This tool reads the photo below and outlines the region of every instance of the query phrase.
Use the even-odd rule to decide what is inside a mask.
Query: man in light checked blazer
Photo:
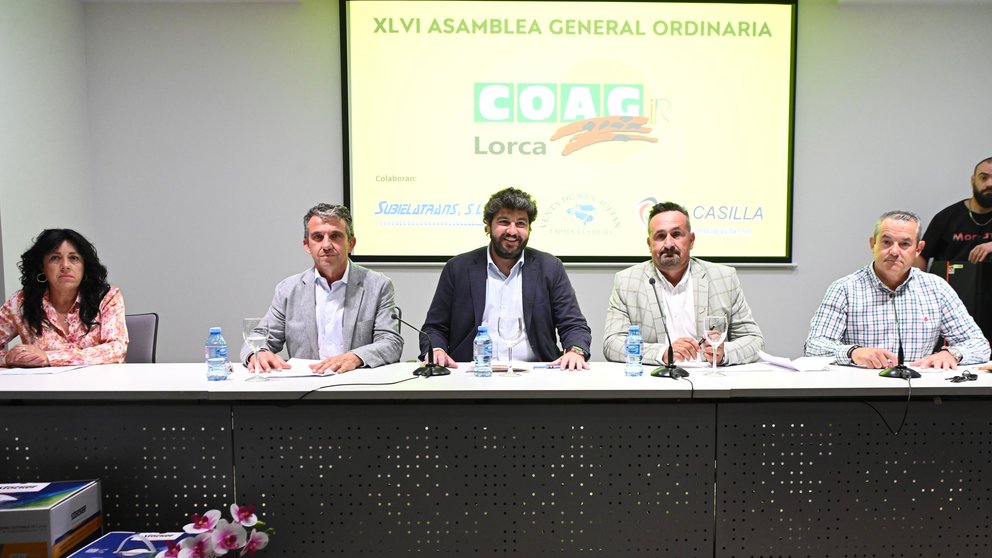
[[[648,364],[661,364],[667,362],[668,343],[664,331],[668,328],[676,361],[695,360],[701,352],[705,360],[723,365],[754,362],[765,343],[744,296],[736,272],[733,268],[689,257],[695,239],[686,209],[673,201],[655,204],[649,215],[647,244],[653,259],[623,270],[615,275],[604,331],[604,353],[607,361],[624,361],[624,343],[630,324],[639,324],[644,342],[641,359]],[[708,315],[723,315],[728,319],[727,343],[720,345],[715,356],[709,346],[700,345],[701,331],[699,320]],[[663,314],[654,293],[655,288],[665,309]]]

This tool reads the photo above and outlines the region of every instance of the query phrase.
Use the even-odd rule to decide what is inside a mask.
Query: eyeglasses
[[[976,381],[978,376],[974,373],[964,370],[961,375],[945,378],[953,383],[959,383],[967,381]]]

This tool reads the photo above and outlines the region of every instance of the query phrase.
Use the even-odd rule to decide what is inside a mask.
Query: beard
[[[529,239],[522,240],[518,237],[518,247],[514,250],[509,250],[503,247],[500,241],[495,238],[491,238],[491,249],[500,257],[506,259],[518,259],[526,246]]]
[[[656,260],[657,266],[661,269],[671,269],[680,267],[683,261],[681,252],[677,250],[672,250],[670,251],[664,251],[659,254]]]
[[[977,185],[973,181],[973,192],[976,203],[984,209],[992,209],[992,191],[984,191],[979,189]]]

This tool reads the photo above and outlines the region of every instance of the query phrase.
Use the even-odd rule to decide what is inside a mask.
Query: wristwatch
[[[859,345],[852,345],[848,350],[846,354],[847,354],[847,358],[853,362],[853,352],[856,350],[861,348],[861,346]]]
[[[564,351],[565,353],[569,352],[573,352],[578,354],[584,358],[584,359],[588,360],[590,354],[579,346],[573,346]]]
[[[954,347],[946,346],[941,349],[941,350],[949,352],[956,360],[959,363],[963,360],[963,355],[960,350]]]

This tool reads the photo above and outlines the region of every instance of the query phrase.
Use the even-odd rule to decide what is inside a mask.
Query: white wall
[[[98,201],[108,218],[100,223],[103,231],[117,236],[100,246],[102,252],[122,263],[112,268],[113,281],[123,288],[128,312],[157,311],[160,315],[159,359],[166,361],[198,361],[209,326],[221,325],[230,346],[240,347],[242,318],[263,315],[278,280],[311,264],[302,247],[302,214],[317,201],[342,202],[340,67],[337,3],[320,1],[289,4],[86,3],[85,24],[93,136],[93,178],[98,187]]]
[[[124,289],[129,312],[158,311],[162,316],[159,357],[164,361],[198,361],[208,325],[222,325],[232,346],[238,341],[241,317],[263,314],[276,281],[310,264],[301,247],[303,211],[317,201],[341,202],[340,63],[337,2],[329,0],[304,0],[297,4],[85,3],[82,8],[89,106],[78,110],[91,125],[94,236],[111,269],[111,279]],[[969,195],[968,177],[975,162],[992,154],[988,100],[992,74],[983,68],[992,49],[991,7],[887,6],[838,5],[831,0],[800,0],[795,144],[794,269],[741,269],[742,284],[772,352],[799,355],[810,317],[829,281],[870,261],[867,240],[877,214],[896,207],[918,211],[926,219],[945,205]],[[594,356],[601,359],[601,336],[613,268],[569,267],[570,274],[594,334]],[[396,284],[398,300],[408,318],[418,322],[426,311],[440,268],[435,266],[379,266]],[[5,196],[1,200],[5,269],[14,262]],[[713,179],[734,176],[713,154]],[[407,332],[405,359],[416,354],[416,337]],[[64,146],[70,154],[86,146]],[[16,285],[7,271],[8,292]],[[531,244],[540,248],[538,233]]]
[[[92,226],[98,216],[92,203],[93,191],[90,184],[88,116],[86,106],[86,62],[84,54],[83,6],[73,1],[59,0],[0,0],[0,220],[4,279],[0,282],[9,296],[19,288],[20,282],[17,266],[20,256],[42,229],[54,227],[75,228],[101,246],[101,239]]]
[[[987,26],[992,19],[992,7],[907,6],[903,7],[833,5],[832,1],[800,2],[795,158],[795,251],[798,270],[789,277],[758,274],[746,278],[749,296],[762,326],[770,333],[772,350],[799,352],[809,319],[830,280],[870,261],[868,242],[876,216],[884,210],[902,208],[918,212],[926,223],[941,208],[971,195],[969,178],[977,161],[992,155],[989,130],[992,120],[986,99],[992,83],[992,74],[984,70],[992,42]]]

